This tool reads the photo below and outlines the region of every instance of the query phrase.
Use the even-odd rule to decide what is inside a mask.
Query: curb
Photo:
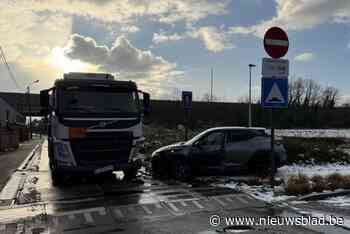
[[[341,196],[350,195],[350,189],[346,189],[348,190],[344,190],[332,192],[316,193],[311,194],[300,197],[297,199],[295,200],[304,201],[321,200],[326,199],[332,197]]]

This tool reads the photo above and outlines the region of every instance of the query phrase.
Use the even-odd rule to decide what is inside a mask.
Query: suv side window
[[[221,131],[217,131],[215,132],[209,133],[209,135],[205,136],[201,139],[200,140],[200,144],[204,146],[222,146],[222,145],[224,141],[224,133]]]
[[[245,130],[232,130],[228,132],[227,137],[226,143],[228,144],[233,143],[244,141],[251,139],[256,136],[256,135],[249,131]]]

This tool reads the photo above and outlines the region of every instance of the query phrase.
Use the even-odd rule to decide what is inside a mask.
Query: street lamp
[[[30,135],[30,139],[32,139],[32,120],[31,107],[30,92],[30,88],[33,84],[38,83],[39,83],[39,80],[36,80],[32,82],[28,85],[27,84],[27,88],[28,100],[27,99],[28,104],[29,120],[29,127]]]
[[[251,64],[249,64],[249,115],[248,126],[251,127],[252,125],[252,120],[251,105],[251,72],[252,68],[256,66],[257,65]]]

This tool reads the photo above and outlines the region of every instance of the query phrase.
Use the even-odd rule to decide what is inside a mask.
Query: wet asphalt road
[[[4,152],[0,153],[0,191],[4,186],[11,175],[12,175],[13,171],[17,169],[23,161],[34,148],[40,141],[40,139],[35,138],[35,139],[21,143],[20,146],[17,150],[10,152]]]
[[[159,181],[144,173],[140,178],[132,182],[121,181],[118,174],[110,178],[77,180],[64,187],[52,187],[47,155],[47,143],[45,143],[20,174],[20,180],[10,180],[8,187],[19,187],[11,206],[0,208],[0,234],[11,233],[202,233],[222,233],[225,223],[214,227],[209,225],[209,219],[212,215],[227,216],[247,216],[262,217],[280,215],[289,215],[284,208],[273,208],[269,205],[248,195],[229,188],[216,187],[212,184],[204,183],[189,184],[172,181]],[[345,233],[343,229],[336,228],[326,229],[313,228],[313,230],[299,226],[255,226],[243,233]],[[21,181],[18,186],[17,181]]]

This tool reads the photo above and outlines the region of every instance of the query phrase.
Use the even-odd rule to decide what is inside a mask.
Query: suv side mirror
[[[41,110],[41,114],[45,116],[49,114],[50,113],[49,104],[49,90],[42,90],[40,93],[40,102]]]
[[[143,111],[145,115],[149,115],[150,111],[150,94],[148,93],[143,92]]]

